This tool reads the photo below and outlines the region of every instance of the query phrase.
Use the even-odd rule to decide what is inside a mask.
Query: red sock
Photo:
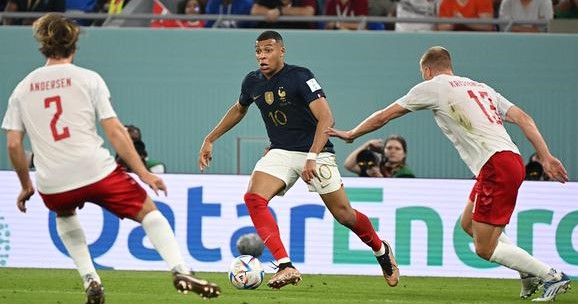
[[[368,217],[362,213],[354,209],[356,213],[356,223],[351,229],[364,243],[371,247],[373,251],[380,251],[382,244],[381,240],[373,228],[371,223]]]
[[[278,226],[272,214],[268,208],[268,201],[257,194],[251,193],[245,193],[244,200],[248,209],[250,216],[258,234],[272,254],[275,259],[279,260],[283,258],[288,258],[288,255],[281,240]]]

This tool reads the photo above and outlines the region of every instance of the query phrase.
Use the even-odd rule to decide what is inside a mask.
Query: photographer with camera
[[[415,176],[411,169],[407,166],[406,162],[407,144],[403,137],[396,135],[391,135],[385,141],[381,139],[373,139],[368,141],[349,154],[344,163],[345,168],[361,177],[385,177],[408,178],[414,178]]]
[[[542,165],[539,158],[536,153],[533,153],[530,157],[527,164],[525,166],[526,173],[525,180],[544,181],[548,181],[550,180],[546,173],[545,173]]]

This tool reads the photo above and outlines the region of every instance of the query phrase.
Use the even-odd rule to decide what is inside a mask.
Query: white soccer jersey
[[[438,125],[446,136],[455,146],[464,161],[473,173],[477,176],[481,168],[494,153],[501,151],[512,151],[519,154],[519,150],[510,138],[503,125],[507,111],[513,104],[490,87],[485,84],[463,77],[442,74],[415,86],[406,94],[395,102],[401,106],[411,111],[426,109],[431,109]]]
[[[116,116],[110,102],[110,93],[102,78],[95,72],[69,64],[58,64],[38,68],[20,82],[10,97],[7,110],[2,125],[2,129],[24,131],[28,133],[34,155],[34,164],[36,168],[37,189],[42,193],[50,194],[63,192],[91,184],[105,177],[115,169],[116,163],[108,150],[102,147],[103,139],[97,134],[96,121]]]

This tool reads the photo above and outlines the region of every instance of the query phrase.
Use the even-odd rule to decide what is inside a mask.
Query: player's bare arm
[[[19,179],[21,186],[21,191],[17,198],[17,207],[22,213],[26,212],[26,201],[34,194],[35,190],[29,175],[28,164],[24,151],[23,140],[25,132],[13,130],[7,130],[7,145],[9,156]]]
[[[201,147],[199,154],[198,161],[199,169],[203,172],[205,168],[209,166],[209,164],[212,159],[212,144],[220,137],[231,129],[242,120],[248,111],[248,107],[241,105],[238,100],[233,106],[231,106],[221,120],[209,134],[205,138]]]
[[[137,152],[131,139],[124,125],[115,117],[111,117],[100,121],[107,137],[114,149],[136,175],[145,183],[151,187],[154,192],[158,195],[158,190],[160,190],[167,194],[167,189],[162,179],[148,171]]]
[[[410,111],[395,103],[393,103],[386,108],[375,112],[368,117],[352,130],[347,131],[343,131],[332,128],[326,129],[326,134],[333,137],[337,137],[347,142],[351,143],[357,138],[365,134],[369,133],[382,127],[390,121],[404,115]]]
[[[542,136],[533,119],[519,107],[513,106],[506,112],[506,120],[517,125],[532,144],[538,156],[547,175],[551,178],[563,183],[568,181],[568,174],[560,160],[559,160],[551,154],[545,141]]]
[[[334,119],[329,105],[324,97],[321,97],[311,102],[309,106],[313,114],[317,120],[317,124],[314,139],[309,151],[311,153],[317,154],[321,152],[329,137],[324,131],[334,125]],[[318,178],[316,168],[316,159],[312,159],[308,158],[306,162],[301,176],[304,181],[307,182],[314,178]]]

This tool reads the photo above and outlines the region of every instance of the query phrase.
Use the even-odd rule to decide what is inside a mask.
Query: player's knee
[[[349,228],[355,227],[354,226],[356,222],[356,214],[347,208],[340,208],[333,213],[335,219],[342,225]]]
[[[246,193],[244,196],[244,201],[250,213],[252,211],[266,209],[268,204],[268,201],[264,198],[257,194],[253,193]]]
[[[461,226],[464,231],[471,236],[472,236],[472,225],[471,221],[467,220],[463,218],[461,220]]]
[[[493,254],[493,249],[481,246],[477,246],[477,244],[475,249],[477,255],[482,258],[489,261],[491,257]]]

